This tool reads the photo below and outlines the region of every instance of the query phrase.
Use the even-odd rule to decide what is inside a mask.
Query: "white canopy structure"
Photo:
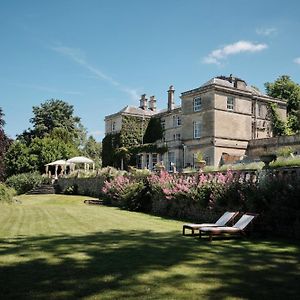
[[[86,157],[82,156],[77,156],[79,157],[74,157],[70,159],[67,160],[67,163],[70,163],[75,165],[76,164],[84,164],[84,171],[89,170],[89,166],[91,163],[93,167],[93,171],[95,169],[95,165],[94,161]]]
[[[67,160],[67,163],[88,163],[86,164],[94,163],[94,161],[86,157],[82,156],[77,156],[79,157],[74,157],[70,159]]]
[[[59,165],[65,173],[66,169],[67,166],[72,166],[70,165],[72,164],[64,160],[58,160],[53,162],[52,162],[45,165],[46,169],[46,174],[48,174],[49,166],[55,166],[55,178],[57,178],[57,173]]]
[[[51,166],[55,165],[53,166],[58,165],[62,166],[65,165],[70,165],[70,163],[69,163],[64,160],[59,160],[52,162],[45,165],[46,166]]]

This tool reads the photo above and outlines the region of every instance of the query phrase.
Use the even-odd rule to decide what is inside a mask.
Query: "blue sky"
[[[243,78],[249,84],[254,85],[263,90],[265,81],[273,81],[279,76],[285,74],[290,75],[294,81],[300,83],[300,1],[258,1],[234,0],[230,1],[128,0],[88,0],[84,1],[72,0],[31,1],[1,0],[0,5],[0,104],[5,114],[6,132],[11,138],[30,126],[29,120],[32,116],[32,107],[52,98],[64,100],[73,105],[84,126],[99,140],[103,139],[104,129],[104,116],[115,112],[127,105],[138,105],[138,96],[144,93],[157,96],[159,109],[166,107],[167,89],[172,83],[175,87],[176,103],[180,103],[180,93],[197,87],[217,75],[233,75]]]

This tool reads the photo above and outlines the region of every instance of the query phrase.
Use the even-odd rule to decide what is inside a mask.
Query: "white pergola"
[[[58,174],[57,173],[59,165],[65,173],[67,165],[68,166],[72,166],[70,165],[72,164],[64,160],[59,160],[52,162],[45,165],[46,169],[46,174],[48,174],[49,168],[49,166],[55,166],[55,177],[56,179]]]
[[[89,170],[90,166],[90,164],[92,164],[93,172],[95,169],[95,165],[94,161],[86,157],[82,156],[77,156],[79,157],[74,157],[70,159],[67,160],[67,163],[73,164],[71,165],[74,166],[74,171],[75,169],[75,165],[78,164],[84,164],[84,169],[85,171]]]

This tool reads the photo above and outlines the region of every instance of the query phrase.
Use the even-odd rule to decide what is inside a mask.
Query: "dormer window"
[[[201,98],[199,97],[195,98],[194,97],[193,104],[194,112],[201,111],[202,101],[201,103]]]

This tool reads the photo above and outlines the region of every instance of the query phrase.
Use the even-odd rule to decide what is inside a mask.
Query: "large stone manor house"
[[[167,109],[157,110],[155,96],[151,96],[149,101],[144,93],[141,98],[139,107],[133,107],[127,106],[119,112],[105,117],[105,134],[118,133],[122,127],[122,117],[127,116],[133,116],[145,119],[156,117],[160,118],[164,133],[164,138],[155,143],[159,146],[167,145],[168,150],[165,154],[149,153],[141,153],[137,162],[138,167],[152,169],[158,161],[162,161],[170,169],[174,164],[178,170],[189,166],[194,166],[196,156],[199,151],[202,153],[207,165],[219,166],[224,155],[239,157],[245,155],[249,140],[272,137],[270,118],[267,107],[269,103],[275,103],[280,117],[284,120],[286,119],[286,101],[272,98],[262,93],[239,78],[230,77],[221,76],[213,78],[199,87],[181,93],[181,105],[176,106],[174,99],[175,90],[173,86],[169,87],[167,98]]]

